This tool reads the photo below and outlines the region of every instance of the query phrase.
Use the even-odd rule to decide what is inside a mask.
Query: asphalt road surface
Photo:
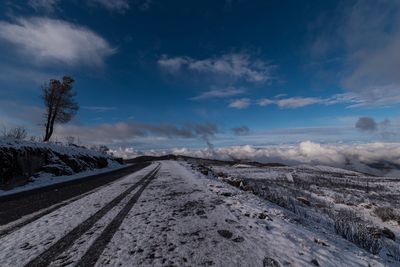
[[[10,196],[0,197],[0,225],[4,225],[17,220],[24,216],[55,205],[69,199],[72,199],[88,192],[100,186],[103,186],[107,184],[139,170],[149,165],[151,163],[137,163],[118,170],[91,176],[84,179],[73,180],[62,184],[63,185],[55,185],[44,188],[21,193]]]

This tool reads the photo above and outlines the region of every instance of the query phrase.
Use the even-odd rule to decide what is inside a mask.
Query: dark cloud
[[[362,131],[372,132],[377,130],[378,126],[377,122],[372,118],[370,117],[360,117],[354,126],[358,129]]]
[[[236,127],[231,129],[232,132],[236,135],[247,135],[250,131],[250,129],[246,126],[239,126],[241,127]]]
[[[181,138],[194,138],[206,141],[208,145],[210,137],[213,137],[218,131],[217,125],[210,123],[206,123],[202,124],[198,123],[189,123],[179,127],[180,126],[169,124],[149,124],[130,122],[129,123],[122,122],[114,124],[104,124],[92,126],[70,125],[60,125],[56,130],[56,136],[74,136],[79,137],[82,141],[90,143],[114,143],[125,142],[140,137],[146,137]]]

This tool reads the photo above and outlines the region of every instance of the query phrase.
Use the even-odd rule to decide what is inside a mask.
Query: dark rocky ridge
[[[44,174],[51,174],[56,176],[69,175],[89,170],[100,169],[114,165],[121,164],[122,160],[100,152],[87,149],[82,147],[72,146],[68,146],[53,144],[11,140],[0,140],[0,189],[9,189],[27,183],[30,177],[38,177]]]

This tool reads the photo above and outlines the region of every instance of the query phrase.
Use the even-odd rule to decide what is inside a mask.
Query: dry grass
[[[389,207],[378,207],[374,209],[374,213],[384,222],[392,220],[397,221],[399,224],[400,222],[400,216],[393,208]]]

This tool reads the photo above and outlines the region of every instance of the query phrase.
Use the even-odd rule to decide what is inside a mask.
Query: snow
[[[0,138],[0,148],[8,148],[21,149],[25,148],[38,149],[47,149],[57,153],[67,155],[74,156],[78,155],[95,156],[106,156],[111,158],[111,156],[108,156],[98,151],[89,149],[88,148],[71,145],[64,144],[60,143],[44,142],[36,142],[24,140],[19,140],[8,138]]]
[[[291,266],[310,266],[310,262],[315,259],[323,266],[368,266],[368,262],[374,266],[384,266],[379,260],[350,243],[333,235],[327,236],[316,228],[292,223],[294,216],[274,205],[261,200],[251,194],[240,191],[216,180],[211,180],[177,162],[170,161],[163,164],[158,177],[143,194],[139,205],[132,210],[115,235],[98,261],[97,265],[125,266],[133,262],[137,265],[160,265],[197,266],[201,265],[230,266],[263,266],[263,261],[269,258]],[[228,231],[233,235],[229,238],[224,238],[217,231]],[[316,243],[315,240],[323,240],[330,245],[326,247]],[[260,214],[266,214],[268,219],[259,219]]]
[[[252,165],[244,164],[236,164],[231,167],[238,168],[249,168],[254,167]]]
[[[71,230],[94,214],[122,192],[132,185],[148,172],[155,167],[153,164],[135,173],[117,181],[77,200],[50,213],[33,222],[28,224],[6,236],[0,238],[0,259],[2,259],[2,265],[7,266],[22,266],[26,264],[31,260],[54,244]],[[110,213],[114,214],[114,209]]]
[[[328,233],[335,234],[334,226],[335,214],[340,210],[344,209],[352,211],[360,218],[365,226],[376,229],[389,228],[397,237],[395,241],[383,237],[381,241],[383,246],[379,255],[390,263],[400,261],[400,226],[399,222],[393,221],[384,222],[374,214],[374,209],[378,207],[390,207],[399,213],[400,207],[400,179],[385,177],[377,177],[355,172],[324,166],[311,166],[303,165],[291,167],[253,168],[236,170],[227,165],[212,164],[208,166],[224,181],[235,181],[243,186],[248,185],[266,199],[278,204],[287,209],[296,213],[302,221],[306,220],[322,229]],[[309,206],[300,204],[299,199],[304,199],[310,202]]]
[[[27,155],[27,158],[21,158],[21,162],[18,163],[18,168],[25,169],[23,168],[29,169],[31,157],[29,155],[33,152],[42,156],[43,160],[47,157],[51,157],[53,162],[45,165],[41,167],[53,167],[67,170],[70,175],[56,176],[50,173],[42,172],[35,173],[34,175],[29,178],[29,182],[23,185],[7,190],[0,189],[0,197],[14,194],[50,185],[83,178],[87,176],[99,174],[125,167],[125,165],[120,164],[111,156],[101,152],[81,147],[45,142],[36,142],[3,138],[0,138],[0,156],[6,159],[20,160],[19,158],[13,158],[7,154],[11,153],[6,149],[12,149],[19,152],[22,155]],[[82,170],[86,168],[86,170],[76,173],[67,165],[55,154],[67,156],[71,161],[86,157],[92,157],[106,159],[108,164],[107,167],[99,169],[91,168],[91,169],[86,166],[82,166]],[[6,170],[9,169],[15,168],[14,163],[10,164],[5,166]],[[81,164],[85,164],[84,159]]]
[[[105,173],[126,167],[126,165],[121,165],[110,161],[108,167],[101,169],[97,169],[85,171],[71,175],[60,176],[56,176],[49,174],[42,175],[37,178],[32,178],[32,182],[30,182],[24,185],[16,187],[12,189],[8,190],[0,190],[0,197],[5,196],[13,195],[14,194],[31,190],[47,186],[61,183],[74,180],[84,179],[88,176]]]
[[[145,189],[137,202],[129,212],[96,262],[96,266],[161,266],[165,265],[186,266],[265,266],[267,262],[274,262],[280,266],[312,266],[312,260],[322,266],[394,266],[398,263],[370,253],[339,236],[321,223],[306,218],[302,218],[296,213],[272,203],[251,193],[239,189],[211,176],[206,176],[197,171],[195,164],[182,161],[161,161],[161,168],[156,177]],[[85,195],[36,220],[11,233],[0,238],[0,257],[3,265],[22,266],[43,252],[77,226],[95,213],[159,164],[155,163],[142,170]],[[100,219],[53,262],[50,266],[75,265],[137,190],[135,189]],[[302,169],[272,168],[240,168],[209,166],[220,171],[231,171],[230,175],[250,177],[253,169],[257,181],[263,181],[260,173],[264,170],[264,181],[277,183],[281,178],[288,184],[288,172],[294,180]],[[317,197],[316,192],[310,192],[309,196]],[[267,175],[273,175],[272,180],[268,180]],[[304,208],[310,215],[312,209]],[[319,196],[327,200],[327,196]]]

